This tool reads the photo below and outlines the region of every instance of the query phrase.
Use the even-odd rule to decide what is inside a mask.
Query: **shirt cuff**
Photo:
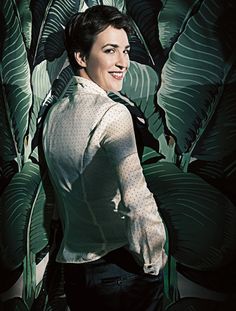
[[[158,275],[160,270],[160,266],[155,264],[145,264],[143,268],[144,272],[144,273],[154,275]]]
[[[167,255],[165,253],[164,249],[163,249],[161,254],[157,262],[155,263],[144,264],[143,267],[144,274],[145,273],[152,275],[158,275],[161,269],[163,269],[167,261]]]

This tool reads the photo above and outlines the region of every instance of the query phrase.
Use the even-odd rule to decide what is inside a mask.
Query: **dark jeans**
[[[68,305],[71,311],[93,311],[97,310],[110,311],[157,311],[162,310],[163,288],[163,271],[157,276],[144,274],[128,252],[124,248],[114,251],[94,262],[83,264],[64,264],[65,290]]]

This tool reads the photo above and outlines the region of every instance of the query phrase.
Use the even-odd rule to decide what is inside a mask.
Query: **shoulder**
[[[107,111],[107,118],[110,115],[116,116],[118,118],[130,118],[131,116],[131,115],[128,109],[125,105],[118,102],[114,102],[113,100],[109,99],[110,101],[109,106],[110,106],[108,110]]]
[[[61,112],[64,108],[66,106],[68,106],[69,102],[69,98],[67,97],[60,99],[49,108],[46,114],[45,118],[45,122],[49,120],[50,119],[57,117]]]
[[[131,115],[128,109],[122,104],[121,103],[112,101],[113,103],[103,116],[101,123],[106,129],[107,133],[116,133],[115,135],[119,132],[132,131],[133,127],[133,123]]]
[[[95,120],[99,120],[103,123],[107,124],[113,123],[120,122],[120,120],[126,118],[126,119],[130,117],[130,114],[127,108],[122,104],[111,99],[109,96],[105,95],[105,96],[99,94],[93,95],[93,101],[89,103],[90,102],[86,102],[86,110],[90,109],[94,112]]]

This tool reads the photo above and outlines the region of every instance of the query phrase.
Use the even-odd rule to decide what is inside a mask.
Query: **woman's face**
[[[85,68],[81,70],[80,74],[81,76],[91,80],[97,84],[106,91],[120,91],[122,87],[124,77],[129,65],[129,50],[130,48],[127,35],[124,29],[117,29],[110,26],[103,31],[97,35],[90,52],[89,56],[85,60]]]

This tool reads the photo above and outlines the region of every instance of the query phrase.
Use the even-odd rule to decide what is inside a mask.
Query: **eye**
[[[126,49],[128,50],[124,50],[124,54],[130,55],[128,54],[130,54],[130,50]]]
[[[108,49],[107,49],[103,52],[107,54],[111,54],[115,53],[115,49],[114,48],[110,48]]]

